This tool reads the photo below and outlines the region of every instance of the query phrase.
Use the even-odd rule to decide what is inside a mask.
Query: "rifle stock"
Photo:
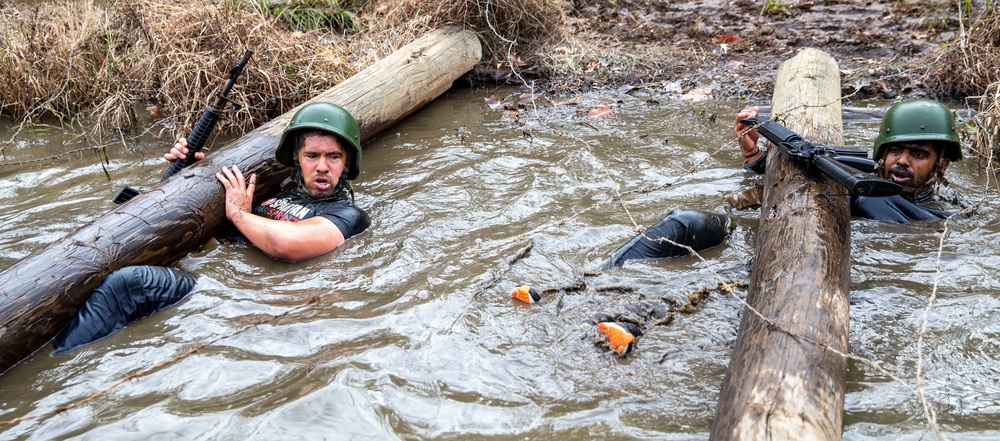
[[[861,160],[858,149],[832,147],[821,144],[814,144],[804,141],[801,136],[781,125],[767,118],[752,118],[750,119],[741,119],[741,123],[754,126],[758,132],[780,149],[787,159],[793,162],[816,168],[849,191],[851,195],[860,196],[881,197],[897,195],[902,192],[902,187],[898,184],[881,178],[869,172],[859,170],[851,165],[866,165]]]
[[[203,112],[187,137],[188,148],[189,152],[185,158],[172,161],[161,181],[165,180],[196,161],[194,154],[201,151],[207,142],[227,104],[232,104],[238,108],[238,104],[227,97],[254,52],[250,49],[246,49],[238,62],[230,71],[229,78],[221,91],[217,92],[215,102],[207,107]],[[117,193],[113,199],[113,203],[120,204],[126,202],[138,195],[139,191],[126,186]]]

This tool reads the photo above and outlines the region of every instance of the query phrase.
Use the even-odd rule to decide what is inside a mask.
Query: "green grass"
[[[343,4],[336,0],[292,0],[286,5],[274,5],[269,8],[269,12],[275,19],[288,25],[289,29],[303,31],[329,29],[340,31],[351,32],[361,30],[361,25],[355,13],[347,9],[353,5],[349,2]]]
[[[788,7],[787,3],[780,0],[766,0],[766,1],[761,11],[761,14],[767,13],[772,14],[779,14],[792,15]]]

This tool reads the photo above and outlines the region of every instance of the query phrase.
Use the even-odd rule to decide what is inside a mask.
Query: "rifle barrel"
[[[756,118],[754,119],[741,119],[741,123],[755,126],[759,133],[779,148],[788,160],[815,167],[844,187],[853,195],[880,197],[896,195],[902,193],[902,186],[866,172],[853,167],[851,165],[862,165],[861,159],[867,156],[860,149],[838,148],[821,145],[814,145],[803,140],[800,135],[767,118]],[[848,155],[845,162],[852,163],[850,165],[839,162],[832,156],[838,154]]]
[[[189,152],[186,158],[172,161],[167,171],[161,180],[165,180],[196,161],[195,153],[201,151],[215,127],[225,106],[229,101],[228,95],[254,52],[250,49],[246,49],[237,63],[230,71],[230,76],[223,88],[217,95],[216,102],[205,109],[187,138]]]
[[[818,169],[844,187],[853,195],[861,195],[873,197],[882,197],[895,195],[901,193],[901,188],[898,184],[867,174],[863,173],[828,156],[817,155],[813,162]]]

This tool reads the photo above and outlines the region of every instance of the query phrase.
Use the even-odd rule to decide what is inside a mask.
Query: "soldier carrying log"
[[[865,168],[874,171],[886,185],[902,188],[900,194],[858,194],[850,189],[851,215],[875,220],[905,224],[911,221],[944,219],[954,214],[953,209],[960,205],[959,198],[941,186],[947,182],[943,175],[951,162],[962,160],[962,151],[952,114],[945,106],[935,101],[919,99],[898,103],[889,109],[882,121],[878,136],[874,142],[873,160],[857,158],[851,163],[868,162]],[[676,244],[682,244],[699,251],[721,244],[726,234],[724,215],[705,211],[677,209],[642,235],[638,235],[617,250],[605,265],[606,269],[618,267],[628,260],[682,256],[689,252]],[[767,155],[757,144],[761,134],[751,122],[759,117],[759,108],[753,107],[737,113],[734,129],[748,170],[763,174]],[[755,196],[745,196],[737,200],[751,202],[736,208],[744,208],[760,198]],[[785,128],[786,133],[799,138]]]
[[[947,183],[943,175],[951,162],[962,160],[961,146],[951,112],[940,102],[920,99],[902,102],[890,107],[882,121],[878,135],[874,142],[873,159],[855,158],[850,162],[876,174],[872,175],[846,167],[864,178],[870,193],[862,194],[849,187],[851,216],[903,224],[913,221],[944,219],[955,214],[954,209],[960,205],[957,196],[946,193],[942,185]],[[722,214],[699,210],[675,209],[662,220],[618,248],[605,264],[604,270],[619,267],[629,260],[685,256],[692,248],[696,253],[721,244],[727,236],[726,217]],[[759,148],[757,144],[761,134],[758,129],[759,108],[753,107],[737,113],[734,128],[745,163],[744,168],[763,174],[768,152]],[[640,328],[632,326],[601,330],[612,340],[632,341],[642,333]],[[785,135],[805,144],[797,134],[778,126]],[[759,201],[759,196],[741,196],[738,201]],[[774,133],[767,133],[772,142],[777,141]],[[630,346],[619,345],[623,348],[619,353],[626,353]],[[760,127],[762,131],[768,132],[767,124]],[[896,187],[890,195],[887,187]],[[753,203],[735,207],[746,208]],[[823,149],[827,146],[809,146]],[[750,189],[749,194],[760,190]]]
[[[910,221],[945,219],[954,213],[948,210],[959,204],[956,196],[944,194],[941,184],[947,184],[944,174],[950,163],[962,159],[962,151],[952,114],[945,106],[935,101],[919,99],[899,103],[891,107],[882,120],[878,135],[874,142],[873,169],[882,178],[903,187],[900,195],[878,197],[855,195],[851,196],[851,215],[858,217],[905,224]],[[745,168],[763,174],[767,153],[756,145],[761,134],[751,125],[745,124],[746,120],[759,117],[759,109],[755,107],[738,112],[734,127],[742,154],[746,160]]]

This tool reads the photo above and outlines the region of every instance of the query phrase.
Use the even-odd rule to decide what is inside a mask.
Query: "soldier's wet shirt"
[[[328,198],[314,199],[298,191],[287,191],[263,202],[253,209],[253,213],[271,219],[295,222],[318,216],[328,219],[336,225],[346,239],[361,233],[367,229],[371,223],[369,215],[342,196],[336,195]]]

